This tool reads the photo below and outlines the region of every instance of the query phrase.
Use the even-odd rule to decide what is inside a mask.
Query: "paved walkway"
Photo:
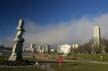
[[[43,65],[39,65],[39,67],[46,71],[56,71],[49,65],[51,64],[41,64]]]
[[[95,61],[87,60],[86,62],[92,63],[103,64],[108,64],[108,62],[103,62]]]
[[[80,60],[70,60],[66,59],[65,62],[80,62],[91,63],[104,64],[108,64],[108,62],[95,61],[89,60],[84,60],[86,59]]]

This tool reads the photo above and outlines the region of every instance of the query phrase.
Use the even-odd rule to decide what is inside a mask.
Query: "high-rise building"
[[[34,52],[35,44],[31,43],[30,47],[30,51],[33,52]]]
[[[95,53],[100,52],[100,45],[101,47],[100,42],[100,27],[98,26],[94,26],[93,35],[94,38],[93,41],[92,53]]]
[[[100,46],[100,27],[98,26],[94,26],[94,45],[99,46]]]
[[[37,52],[42,53],[42,54],[45,53],[49,53],[49,48],[50,48],[48,44],[44,45],[39,45],[37,48]]]

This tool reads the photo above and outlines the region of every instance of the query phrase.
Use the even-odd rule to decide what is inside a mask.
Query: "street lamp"
[[[94,48],[94,44],[92,44],[91,47],[92,47],[91,54],[94,54],[94,50],[95,52]]]

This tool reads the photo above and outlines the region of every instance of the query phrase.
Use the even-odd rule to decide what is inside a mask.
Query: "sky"
[[[1,44],[6,43],[5,41],[9,41],[8,42],[14,40],[16,31],[16,27],[18,23],[19,18],[23,18],[24,20],[24,27],[26,32],[24,34],[25,42],[33,43],[50,44],[56,44],[73,43],[77,43],[82,44],[87,42],[91,39],[93,38],[93,29],[94,25],[99,25],[101,29],[101,33],[102,37],[107,39],[108,34],[107,30],[108,22],[108,0],[0,0],[0,42]]]

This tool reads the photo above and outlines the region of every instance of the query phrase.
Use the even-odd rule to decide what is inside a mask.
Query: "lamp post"
[[[94,54],[94,50],[95,52],[94,48],[94,44],[92,44],[91,47],[92,47],[91,54]]]
[[[78,46],[79,48],[78,44],[75,44],[75,52],[78,53]]]
[[[74,45],[73,43],[72,48],[72,54],[74,54],[75,43]]]

